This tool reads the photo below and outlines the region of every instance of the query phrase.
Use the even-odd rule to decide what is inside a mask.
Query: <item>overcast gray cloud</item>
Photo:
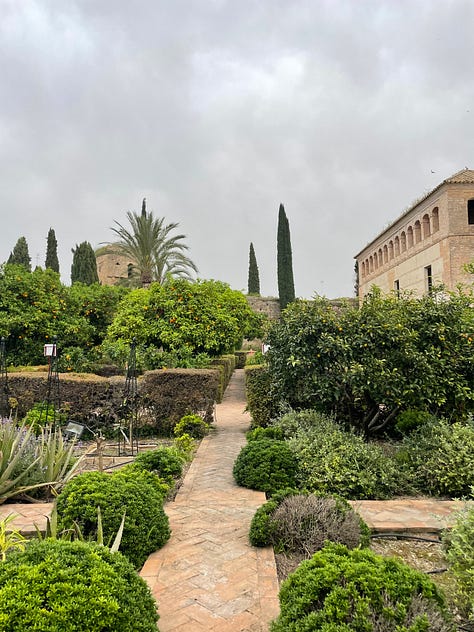
[[[96,246],[113,238],[110,228],[116,220],[124,223],[126,210],[140,210],[142,197],[147,197],[149,210],[179,224],[202,277],[220,279],[237,289],[246,289],[249,242],[254,243],[263,294],[276,295],[276,228],[279,202],[284,202],[291,229],[296,294],[303,297],[352,295],[354,255],[414,199],[465,166],[474,167],[474,84],[472,80],[474,4],[471,0],[199,0],[99,0],[0,0],[0,261],[5,261],[19,236],[25,235],[34,264],[44,264],[48,228],[56,229],[63,280],[69,282],[72,247],[86,239]]]

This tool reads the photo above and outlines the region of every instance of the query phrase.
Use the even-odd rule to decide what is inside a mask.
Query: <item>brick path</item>
[[[251,547],[247,541],[250,522],[257,508],[265,502],[265,494],[238,487],[232,477],[233,464],[245,440],[250,418],[244,411],[245,399],[243,370],[236,370],[225,393],[223,401],[217,408],[216,430],[203,440],[174,502],[166,503],[165,510],[169,517],[172,533],[170,541],[160,550],[151,555],[140,573],[148,582],[158,603],[160,617],[159,626],[160,632],[247,632],[267,631],[270,622],[278,615],[278,584],[273,553],[270,548],[260,549]]]

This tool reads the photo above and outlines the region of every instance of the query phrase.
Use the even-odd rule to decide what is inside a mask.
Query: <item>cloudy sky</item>
[[[94,247],[113,238],[110,228],[116,219],[124,224],[126,210],[140,211],[143,196],[154,213],[179,224],[202,278],[221,279],[236,289],[247,289],[249,243],[253,242],[259,268],[262,295],[276,295],[276,233],[279,202],[284,203],[291,230],[296,296],[350,296],[353,292],[353,256],[415,199],[466,166],[474,169],[474,0],[0,0],[0,261],[5,261],[19,236],[26,236],[33,264],[44,265],[47,229],[55,228],[63,282],[70,282],[71,248],[87,239]]]

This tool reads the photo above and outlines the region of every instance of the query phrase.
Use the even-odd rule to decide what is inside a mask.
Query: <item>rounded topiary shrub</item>
[[[158,617],[154,600],[145,581],[140,578],[128,560],[119,553],[113,553],[108,549],[93,543],[49,539],[41,541],[32,540],[24,551],[11,553],[6,560],[0,564],[0,629],[4,632],[128,632],[156,632]]]
[[[134,465],[139,468],[155,473],[159,476],[167,480],[180,478],[182,472],[184,459],[177,449],[166,447],[160,447],[156,449],[140,453],[135,457]]]
[[[302,632],[322,630],[326,632],[374,631],[381,632],[395,632],[399,630],[406,632],[454,632],[446,607],[444,597],[434,583],[425,575],[392,558],[377,556],[367,549],[355,549],[351,551],[341,544],[329,544],[309,560],[303,561],[294,573],[283,582],[280,592],[280,616],[271,624],[271,632]]]
[[[196,439],[201,439],[208,434],[210,428],[209,424],[198,415],[191,414],[183,416],[174,428],[174,434],[178,437],[187,434]]]
[[[324,547],[326,540],[346,545],[350,549],[360,546],[368,546],[370,539],[370,531],[367,525],[345,500],[339,498],[318,496],[314,494],[298,493],[293,492],[277,500],[273,498],[258,509],[252,521],[250,531],[250,540],[253,545],[258,546],[272,545],[276,551],[308,557]]]
[[[262,427],[257,427],[247,432],[246,435],[247,441],[252,441],[264,439],[266,438],[271,439],[283,440],[285,438],[281,429],[275,426],[269,426],[264,428]]]
[[[163,495],[149,479],[156,476],[148,472],[129,471],[112,475],[97,472],[87,472],[72,479],[64,487],[57,500],[58,522],[58,530],[72,529],[76,522],[85,538],[95,538],[97,534],[97,507],[100,506],[103,526],[104,539],[106,543],[112,540],[119,529],[124,511],[126,516],[120,550],[133,564],[136,568],[140,568],[150,554],[164,545],[170,536],[169,522],[163,508]]]
[[[241,486],[270,493],[286,487],[296,487],[297,460],[285,441],[267,439],[252,441],[243,447],[236,460],[233,470],[235,480]]]

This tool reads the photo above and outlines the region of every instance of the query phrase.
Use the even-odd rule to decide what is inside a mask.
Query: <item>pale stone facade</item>
[[[449,290],[454,290],[459,283],[472,283],[472,276],[463,271],[463,266],[474,259],[474,170],[464,169],[444,181],[411,207],[356,255],[359,271],[359,297],[363,298],[375,284],[384,292],[407,290],[419,295],[428,292],[432,286],[442,284]]]
[[[114,285],[121,280],[125,280],[130,276],[132,263],[128,258],[121,255],[118,255],[107,252],[107,247],[100,249],[100,254],[96,256],[97,267],[99,282],[103,285]]]

